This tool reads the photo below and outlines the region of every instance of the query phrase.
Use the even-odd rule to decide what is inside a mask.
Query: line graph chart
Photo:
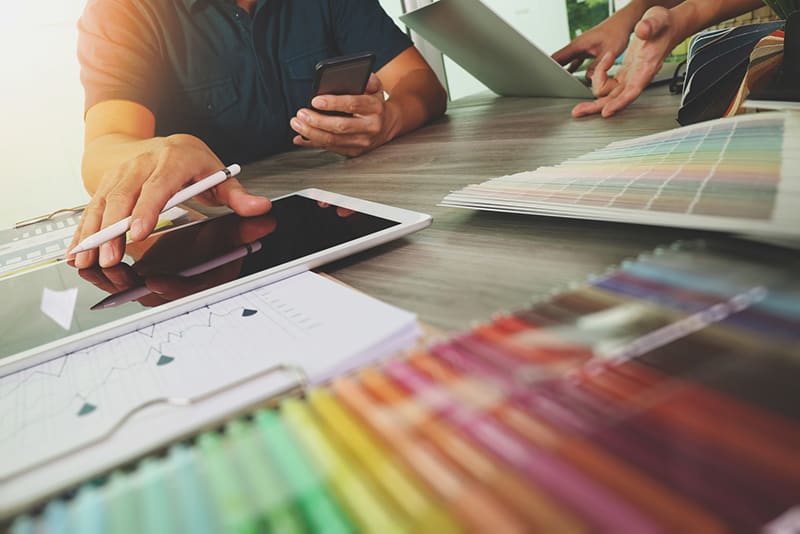
[[[280,287],[267,287],[208,306],[169,320],[0,379],[0,459],[0,476],[23,465],[32,464],[53,452],[54,436],[59,448],[66,450],[105,432],[136,407],[152,399],[167,395],[192,397],[268,367],[276,360],[271,355],[309,339],[312,334],[322,323],[311,314],[286,301]]]

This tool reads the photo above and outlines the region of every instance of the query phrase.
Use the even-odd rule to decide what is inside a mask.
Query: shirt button
[[[213,111],[213,106],[212,104],[208,104],[207,106],[207,110],[209,111]]]

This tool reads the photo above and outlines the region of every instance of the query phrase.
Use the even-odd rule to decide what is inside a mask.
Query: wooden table
[[[628,257],[674,241],[702,236],[701,232],[678,229],[494,213],[440,207],[436,205],[449,191],[498,176],[552,165],[615,141],[675,128],[679,97],[670,95],[664,85],[650,88],[633,106],[613,118],[572,119],[569,112],[575,101],[563,99],[503,98],[483,93],[450,104],[446,117],[359,158],[349,159],[319,150],[295,150],[248,166],[241,177],[247,188],[272,197],[308,187],[316,187],[432,214],[433,226],[411,236],[325,267],[323,271],[373,296],[419,314],[420,319],[440,328],[460,331],[475,321],[488,319],[495,311],[520,309],[536,297],[602,271]]]

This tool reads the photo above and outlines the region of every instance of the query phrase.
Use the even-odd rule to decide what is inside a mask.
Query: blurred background
[[[0,135],[3,166],[4,201],[0,216],[0,228],[8,227],[16,221],[60,208],[82,204],[88,199],[80,180],[80,161],[83,133],[83,96],[76,56],[76,23],[87,0],[40,0],[36,2],[9,2],[0,21],[0,63],[5,74],[0,89],[0,100],[3,109]],[[605,18],[615,7],[606,0],[485,0],[488,5],[546,52],[551,53],[567,43],[570,38]],[[446,57],[442,63],[451,99],[486,90],[484,86]],[[379,0],[395,21],[402,12],[430,2],[426,0]],[[618,0],[616,9],[624,4]]]
[[[0,128],[0,153],[2,157],[3,202],[0,212],[0,227],[8,227],[18,220],[52,210],[84,203],[87,199],[80,177],[80,160],[83,131],[82,109],[83,97],[76,54],[76,22],[87,0],[40,0],[36,2],[6,2],[0,22],[0,62],[4,74],[0,90],[0,104],[2,108],[2,122]]]

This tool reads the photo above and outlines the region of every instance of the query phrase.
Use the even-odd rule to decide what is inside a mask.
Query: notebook
[[[420,332],[415,316],[314,273],[306,272],[28,369],[0,378],[0,518],[10,511],[164,445],[176,441],[262,403],[397,352],[414,343]]]

